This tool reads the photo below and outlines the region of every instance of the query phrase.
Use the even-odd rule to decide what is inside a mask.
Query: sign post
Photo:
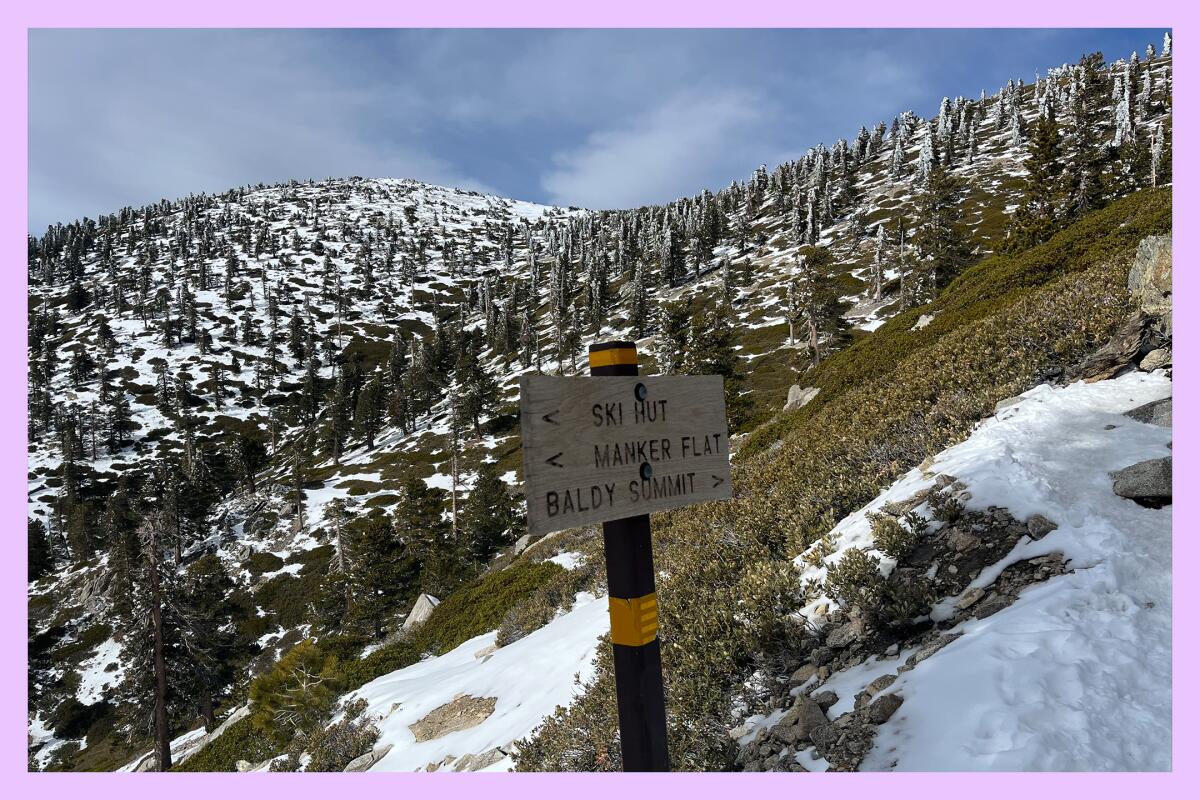
[[[531,375],[521,377],[521,422],[529,532],[543,533],[602,521],[623,765],[626,771],[669,771],[664,697],[649,513],[731,496],[728,439],[722,379],[718,376],[638,376],[638,357],[634,342],[614,341],[589,347],[590,378]]]
[[[657,607],[649,514],[641,514],[602,523],[609,598],[611,632],[623,768],[629,772],[666,771],[670,769],[666,735],[666,719],[660,645],[657,635]],[[631,342],[610,342],[589,346],[589,363],[591,376],[638,376],[637,347]]]

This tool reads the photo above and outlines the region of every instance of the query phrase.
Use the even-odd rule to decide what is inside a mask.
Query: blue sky
[[[475,30],[36,30],[29,38],[29,228],[39,233],[50,223],[243,184],[332,176],[410,177],[541,202],[604,208],[662,202],[744,178],[760,163],[775,164],[910,108],[921,115],[933,115],[942,96],[971,96],[1100,49],[1110,60],[1161,42],[1162,30],[710,30],[487,31]]]

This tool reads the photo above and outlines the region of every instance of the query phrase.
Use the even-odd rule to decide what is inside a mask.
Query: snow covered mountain
[[[371,769],[411,769],[510,745],[575,697],[574,672],[588,674],[602,620],[596,541],[579,546],[578,531],[522,555],[520,514],[495,512],[520,490],[517,377],[530,370],[577,373],[588,341],[633,338],[648,370],[721,372],[728,379],[739,442],[755,453],[774,435],[789,387],[810,382],[817,364],[900,316],[918,314],[910,329],[935,332],[952,271],[938,272],[940,240],[934,211],[952,205],[965,250],[956,255],[959,271],[1001,249],[1015,252],[1013,220],[1033,212],[1027,178],[1048,117],[1065,132],[1046,162],[1057,166],[1069,202],[1091,202],[1084,143],[1109,155],[1100,205],[1137,190],[1170,183],[1170,54],[1054,68],[1032,85],[1014,82],[978,100],[946,99],[933,120],[906,114],[717,192],[625,212],[562,209],[397,179],[328,179],[194,196],[55,227],[30,240],[30,752],[36,768],[118,768],[148,749],[146,721],[127,711],[147,697],[138,679],[147,657],[141,611],[149,607],[144,540],[154,528],[172,598],[181,691],[167,703],[176,735],[247,703],[250,679],[267,674],[301,641],[328,641],[341,660],[379,663],[337,697],[364,700],[390,750]],[[522,634],[489,655],[490,616],[401,657],[400,623],[420,592],[443,598],[483,581],[540,568],[519,597],[546,605],[537,625],[505,607],[495,617]],[[497,700],[486,724],[415,748],[410,726],[460,692]],[[540,656],[550,670],[537,701],[510,708],[521,681],[508,664]],[[1034,759],[1034,746],[963,768],[1078,768],[1053,757]],[[1041,540],[1100,564],[1106,542],[1080,534],[1068,542],[1068,522],[1059,531]],[[879,733],[900,768],[919,768],[924,751],[904,750],[899,718]],[[982,635],[982,624],[923,668],[922,676]],[[845,520],[820,546],[841,548],[858,541]],[[592,568],[577,571],[553,558],[582,547]],[[1086,764],[1139,768],[1160,763],[1131,756]],[[1093,397],[1074,387],[1060,395],[1087,405]],[[1164,393],[1162,382],[1146,378],[1136,391]],[[981,498],[966,469],[946,467]],[[976,452],[980,471],[996,460],[991,450]],[[459,611],[443,603],[434,626]]]

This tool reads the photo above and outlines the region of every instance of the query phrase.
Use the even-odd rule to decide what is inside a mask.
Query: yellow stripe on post
[[[629,599],[610,597],[609,604],[612,642],[616,644],[637,647],[643,646],[655,640],[657,633],[657,597],[653,593],[642,597]]]
[[[613,348],[604,350],[589,352],[589,367],[594,368],[616,365],[638,365],[638,358],[636,348]]]

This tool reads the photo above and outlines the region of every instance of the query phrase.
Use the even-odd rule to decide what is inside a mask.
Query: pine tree
[[[479,468],[474,486],[463,506],[462,518],[462,529],[470,557],[475,564],[486,565],[497,551],[514,540],[521,520],[516,505],[506,485],[500,478],[494,462],[483,462]]]
[[[28,519],[27,545],[28,580],[32,582],[37,581],[52,570],[54,561],[52,549],[45,525],[40,519]]]
[[[404,534],[395,530],[386,515],[377,510],[352,520],[344,529],[349,568],[349,589],[354,599],[348,618],[351,624],[377,638],[383,634],[387,618],[411,592],[417,565],[400,538]]]
[[[367,450],[373,450],[375,446],[375,437],[382,426],[386,410],[385,399],[385,390],[381,376],[377,371],[359,393],[355,414],[355,423],[366,444]]]
[[[931,299],[967,265],[971,258],[971,250],[961,226],[963,183],[939,165],[931,170],[928,182],[917,202],[917,230],[912,241],[918,253],[921,277],[917,294],[925,300]]]
[[[1028,174],[1025,180],[1025,197],[1012,220],[1002,248],[1006,252],[1017,252],[1047,240],[1058,230],[1064,210],[1065,200],[1062,149],[1059,127],[1052,112],[1035,122],[1031,132],[1028,156],[1025,163]]]

